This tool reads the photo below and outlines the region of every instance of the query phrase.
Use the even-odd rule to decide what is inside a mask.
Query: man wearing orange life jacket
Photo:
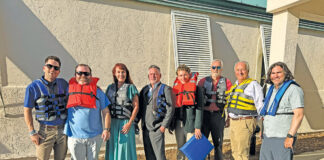
[[[173,127],[169,129],[174,130],[175,132],[178,149],[182,147],[186,142],[186,140],[190,139],[194,134],[197,139],[199,139],[202,137],[201,130],[203,115],[203,106],[204,100],[203,91],[201,87],[196,86],[198,75],[198,73],[191,73],[190,68],[183,64],[177,68],[177,78],[174,84],[173,91],[176,95],[177,100],[174,118]],[[185,159],[183,153],[178,150],[177,159]]]
[[[228,127],[229,123],[229,119],[226,120],[226,126],[225,123],[225,116],[223,115],[224,107],[226,103],[225,95],[225,91],[229,90],[232,85],[230,80],[222,76],[223,66],[223,61],[219,59],[212,60],[210,71],[211,71],[211,75],[204,78],[199,81],[198,86],[203,87],[206,100],[205,102],[203,122],[202,128],[202,132],[208,139],[210,132],[211,134],[214,146],[214,160],[223,160],[222,147],[224,132],[224,126]]]
[[[110,116],[108,106],[110,103],[108,99],[101,89],[97,87],[97,83],[99,79],[91,76],[91,69],[88,65],[84,64],[80,64],[76,66],[75,73],[75,77],[71,78],[69,82],[69,97],[67,106],[68,110],[68,116],[65,127],[64,132],[68,137],[68,149],[70,150],[71,156],[75,160],[87,158],[88,159],[98,159],[98,156],[102,142],[108,140],[110,136]],[[102,113],[104,120],[104,125],[103,127],[101,114]]]

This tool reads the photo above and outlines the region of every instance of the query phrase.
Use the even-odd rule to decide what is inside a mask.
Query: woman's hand
[[[131,127],[132,123],[128,122],[128,123],[124,125],[121,132],[124,134],[127,134],[129,131]]]

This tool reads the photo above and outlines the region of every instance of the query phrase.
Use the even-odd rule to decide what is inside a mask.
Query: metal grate
[[[199,72],[199,79],[206,76],[210,74],[210,64],[213,58],[212,50],[211,37],[210,24],[209,17],[205,15],[189,13],[185,12],[173,11],[171,12],[172,22],[172,26],[175,54],[175,63],[176,68],[181,64],[185,64],[190,67],[192,72]]]
[[[260,24],[260,28],[262,43],[263,55],[265,66],[264,64],[265,68],[264,66],[265,70],[265,72],[266,74],[269,66],[270,54],[271,35],[271,30],[272,26],[267,24],[262,24],[261,26]]]

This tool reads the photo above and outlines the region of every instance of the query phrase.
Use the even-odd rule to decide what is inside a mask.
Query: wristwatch
[[[104,130],[108,130],[106,131],[110,132],[110,128],[104,128]]]
[[[29,132],[29,135],[32,136],[37,133],[35,130],[31,130],[33,131]]]
[[[288,133],[287,136],[289,138],[294,138],[294,136]]]

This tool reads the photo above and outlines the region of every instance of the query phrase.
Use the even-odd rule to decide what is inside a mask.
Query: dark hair
[[[89,65],[85,64],[78,64],[75,68],[75,73],[76,71],[79,66],[88,67],[90,71],[90,75],[92,75],[92,71]]]
[[[285,77],[284,81],[293,80],[294,78],[291,72],[285,63],[281,62],[277,62],[273,64],[269,67],[269,68],[267,72],[267,78],[265,82],[266,83],[271,84],[272,86],[273,82],[272,82],[270,77],[271,75],[272,69],[277,66],[281,67],[283,69],[285,76]]]
[[[45,63],[49,62],[47,61],[49,60],[53,60],[59,63],[59,66],[61,66],[61,62],[59,58],[55,56],[49,56],[45,59]]]
[[[129,71],[125,64],[121,63],[116,63],[112,70],[113,78],[113,79],[116,84],[118,81],[116,76],[115,75],[116,69],[117,67],[121,69],[122,70],[126,71],[126,76],[125,83],[133,84],[133,80],[132,82],[129,72]]]

